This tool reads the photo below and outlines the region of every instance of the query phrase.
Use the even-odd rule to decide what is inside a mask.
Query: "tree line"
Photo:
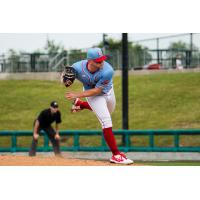
[[[82,49],[77,49],[65,50],[64,44],[57,43],[53,40],[47,39],[46,43],[42,49],[38,49],[32,52],[20,51],[18,52],[14,49],[10,49],[7,53],[7,59],[15,68],[19,67],[17,63],[25,63],[27,59],[22,55],[35,54],[37,59],[41,67],[42,65],[46,66],[48,65],[49,59],[53,58],[55,55],[64,51],[66,52],[68,61],[67,63],[70,65],[75,62],[81,59],[86,59],[86,51]],[[143,66],[148,64],[153,60],[153,56],[150,49],[147,47],[138,43],[129,41],[128,45],[129,55],[129,68],[135,68],[139,66]],[[116,68],[120,68],[121,66],[122,44],[121,40],[114,40],[113,38],[109,38],[97,44],[92,47],[99,47],[103,49],[105,54],[109,57],[108,61]],[[179,56],[184,60],[186,55],[185,56],[184,50],[190,49],[190,45],[180,40],[179,41],[171,43],[168,47],[169,50],[178,50],[176,51],[167,51],[167,58],[174,58],[177,56],[177,52],[179,52]],[[194,53],[191,55],[194,60],[200,58],[199,50],[194,44],[193,46]]]

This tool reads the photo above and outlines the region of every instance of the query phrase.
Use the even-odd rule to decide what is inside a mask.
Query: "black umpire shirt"
[[[39,124],[40,128],[46,128],[50,126],[54,121],[58,124],[59,123],[61,123],[61,115],[60,111],[58,111],[55,113],[51,113],[51,111],[50,108],[46,109],[42,111],[41,112],[38,117],[37,120],[39,121],[40,125]]]

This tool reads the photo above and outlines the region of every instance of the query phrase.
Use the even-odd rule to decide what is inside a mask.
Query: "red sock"
[[[87,109],[92,110],[89,104],[87,103],[89,102],[84,102],[83,100],[80,104],[80,108],[85,109]]]
[[[92,110],[89,104],[87,103],[89,102],[83,101],[79,99],[76,103],[76,106],[80,106],[81,109],[87,109]]]
[[[110,148],[111,152],[112,150],[113,155],[116,155],[120,153],[116,144],[116,142],[112,129],[112,127],[108,127],[110,128],[104,128],[103,131],[104,137],[107,143]]]

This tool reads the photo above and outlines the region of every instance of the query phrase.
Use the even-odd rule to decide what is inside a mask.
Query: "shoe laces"
[[[119,162],[123,161],[123,160],[127,158],[122,154],[121,153],[119,154],[114,156],[114,159]]]
[[[126,155],[122,152],[120,152],[120,154],[123,158],[127,159]]]

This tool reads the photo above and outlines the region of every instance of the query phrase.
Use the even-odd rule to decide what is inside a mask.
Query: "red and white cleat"
[[[126,165],[131,164],[133,163],[133,161],[127,158],[124,153],[120,153],[116,155],[113,155],[110,160],[111,163],[122,164],[128,164]]]
[[[71,110],[72,113],[75,113],[81,111],[82,109],[80,106],[80,105],[82,101],[78,98],[76,98],[73,103]]]

